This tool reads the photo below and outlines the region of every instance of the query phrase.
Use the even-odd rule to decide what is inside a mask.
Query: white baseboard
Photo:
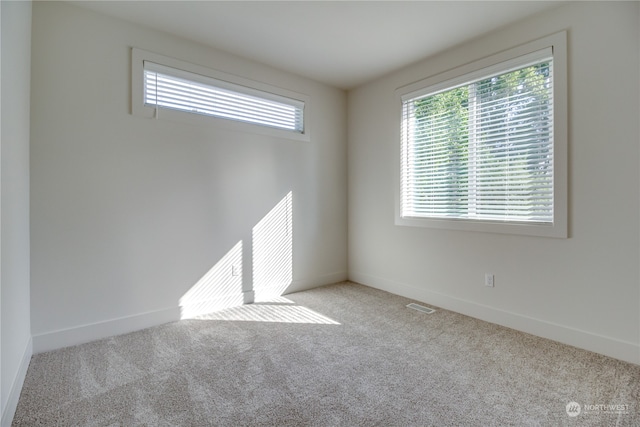
[[[33,350],[35,354],[76,345],[100,339],[123,334],[174,321],[180,320],[180,307],[176,307],[108,320],[66,329],[59,330],[38,334],[33,336]]]
[[[58,349],[123,334],[174,321],[181,320],[181,307],[176,307],[134,315],[58,330],[33,335],[33,350],[35,354]],[[347,273],[344,271],[316,277],[311,279],[294,281],[286,292],[290,292],[304,290],[323,285],[347,280]],[[240,297],[238,304],[245,303],[253,300],[253,291],[246,291]]]
[[[201,299],[186,302],[180,305],[180,319],[191,319],[217,311],[245,304],[252,303],[254,300],[254,291],[244,291],[241,293],[235,292],[224,295],[216,295],[215,298]]]
[[[27,372],[33,352],[33,342],[31,338],[28,341],[22,356],[19,367],[10,389],[6,406],[4,409],[0,422],[0,427],[10,427],[14,416]]]
[[[348,273],[345,271],[341,271],[319,276],[317,276],[310,279],[294,280],[284,293],[288,293],[297,292],[314,288],[320,286],[336,283],[348,280]]]
[[[408,284],[356,272],[350,272],[348,277],[351,281],[430,304],[465,315],[527,333],[552,340],[635,364],[640,364],[640,344],[624,341],[604,336],[546,321],[517,314],[420,288]]]

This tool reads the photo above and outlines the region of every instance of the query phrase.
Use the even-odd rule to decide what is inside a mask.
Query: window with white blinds
[[[155,63],[144,60],[144,105],[170,109],[234,120],[301,133],[304,133],[304,102],[261,91]]]
[[[563,202],[558,209],[556,189],[557,176],[554,102],[555,66],[553,47],[548,47],[421,88],[402,94],[400,182],[399,218],[446,220],[498,224],[519,224],[527,226],[557,226],[565,208]],[[550,235],[561,235],[567,231],[561,231]]]

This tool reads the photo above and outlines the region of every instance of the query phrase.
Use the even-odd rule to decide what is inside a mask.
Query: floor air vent
[[[406,307],[423,312],[429,314],[431,314],[435,312],[437,310],[427,307],[418,304],[412,303],[411,303],[406,306]]]

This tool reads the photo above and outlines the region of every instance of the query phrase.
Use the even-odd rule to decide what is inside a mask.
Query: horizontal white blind
[[[144,61],[144,101],[145,105],[177,110],[244,122],[302,133],[304,132],[304,105],[302,101],[292,99],[177,69],[146,61]]]
[[[553,184],[554,180],[553,159],[553,59],[549,57],[526,66],[474,80],[466,84],[430,95],[403,100],[402,141],[401,216],[406,217],[419,217],[553,224]]]

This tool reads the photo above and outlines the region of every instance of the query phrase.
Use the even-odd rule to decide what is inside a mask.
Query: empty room
[[[0,211],[0,426],[559,426],[640,426],[640,2],[482,1],[228,1],[0,1],[1,69]]]

